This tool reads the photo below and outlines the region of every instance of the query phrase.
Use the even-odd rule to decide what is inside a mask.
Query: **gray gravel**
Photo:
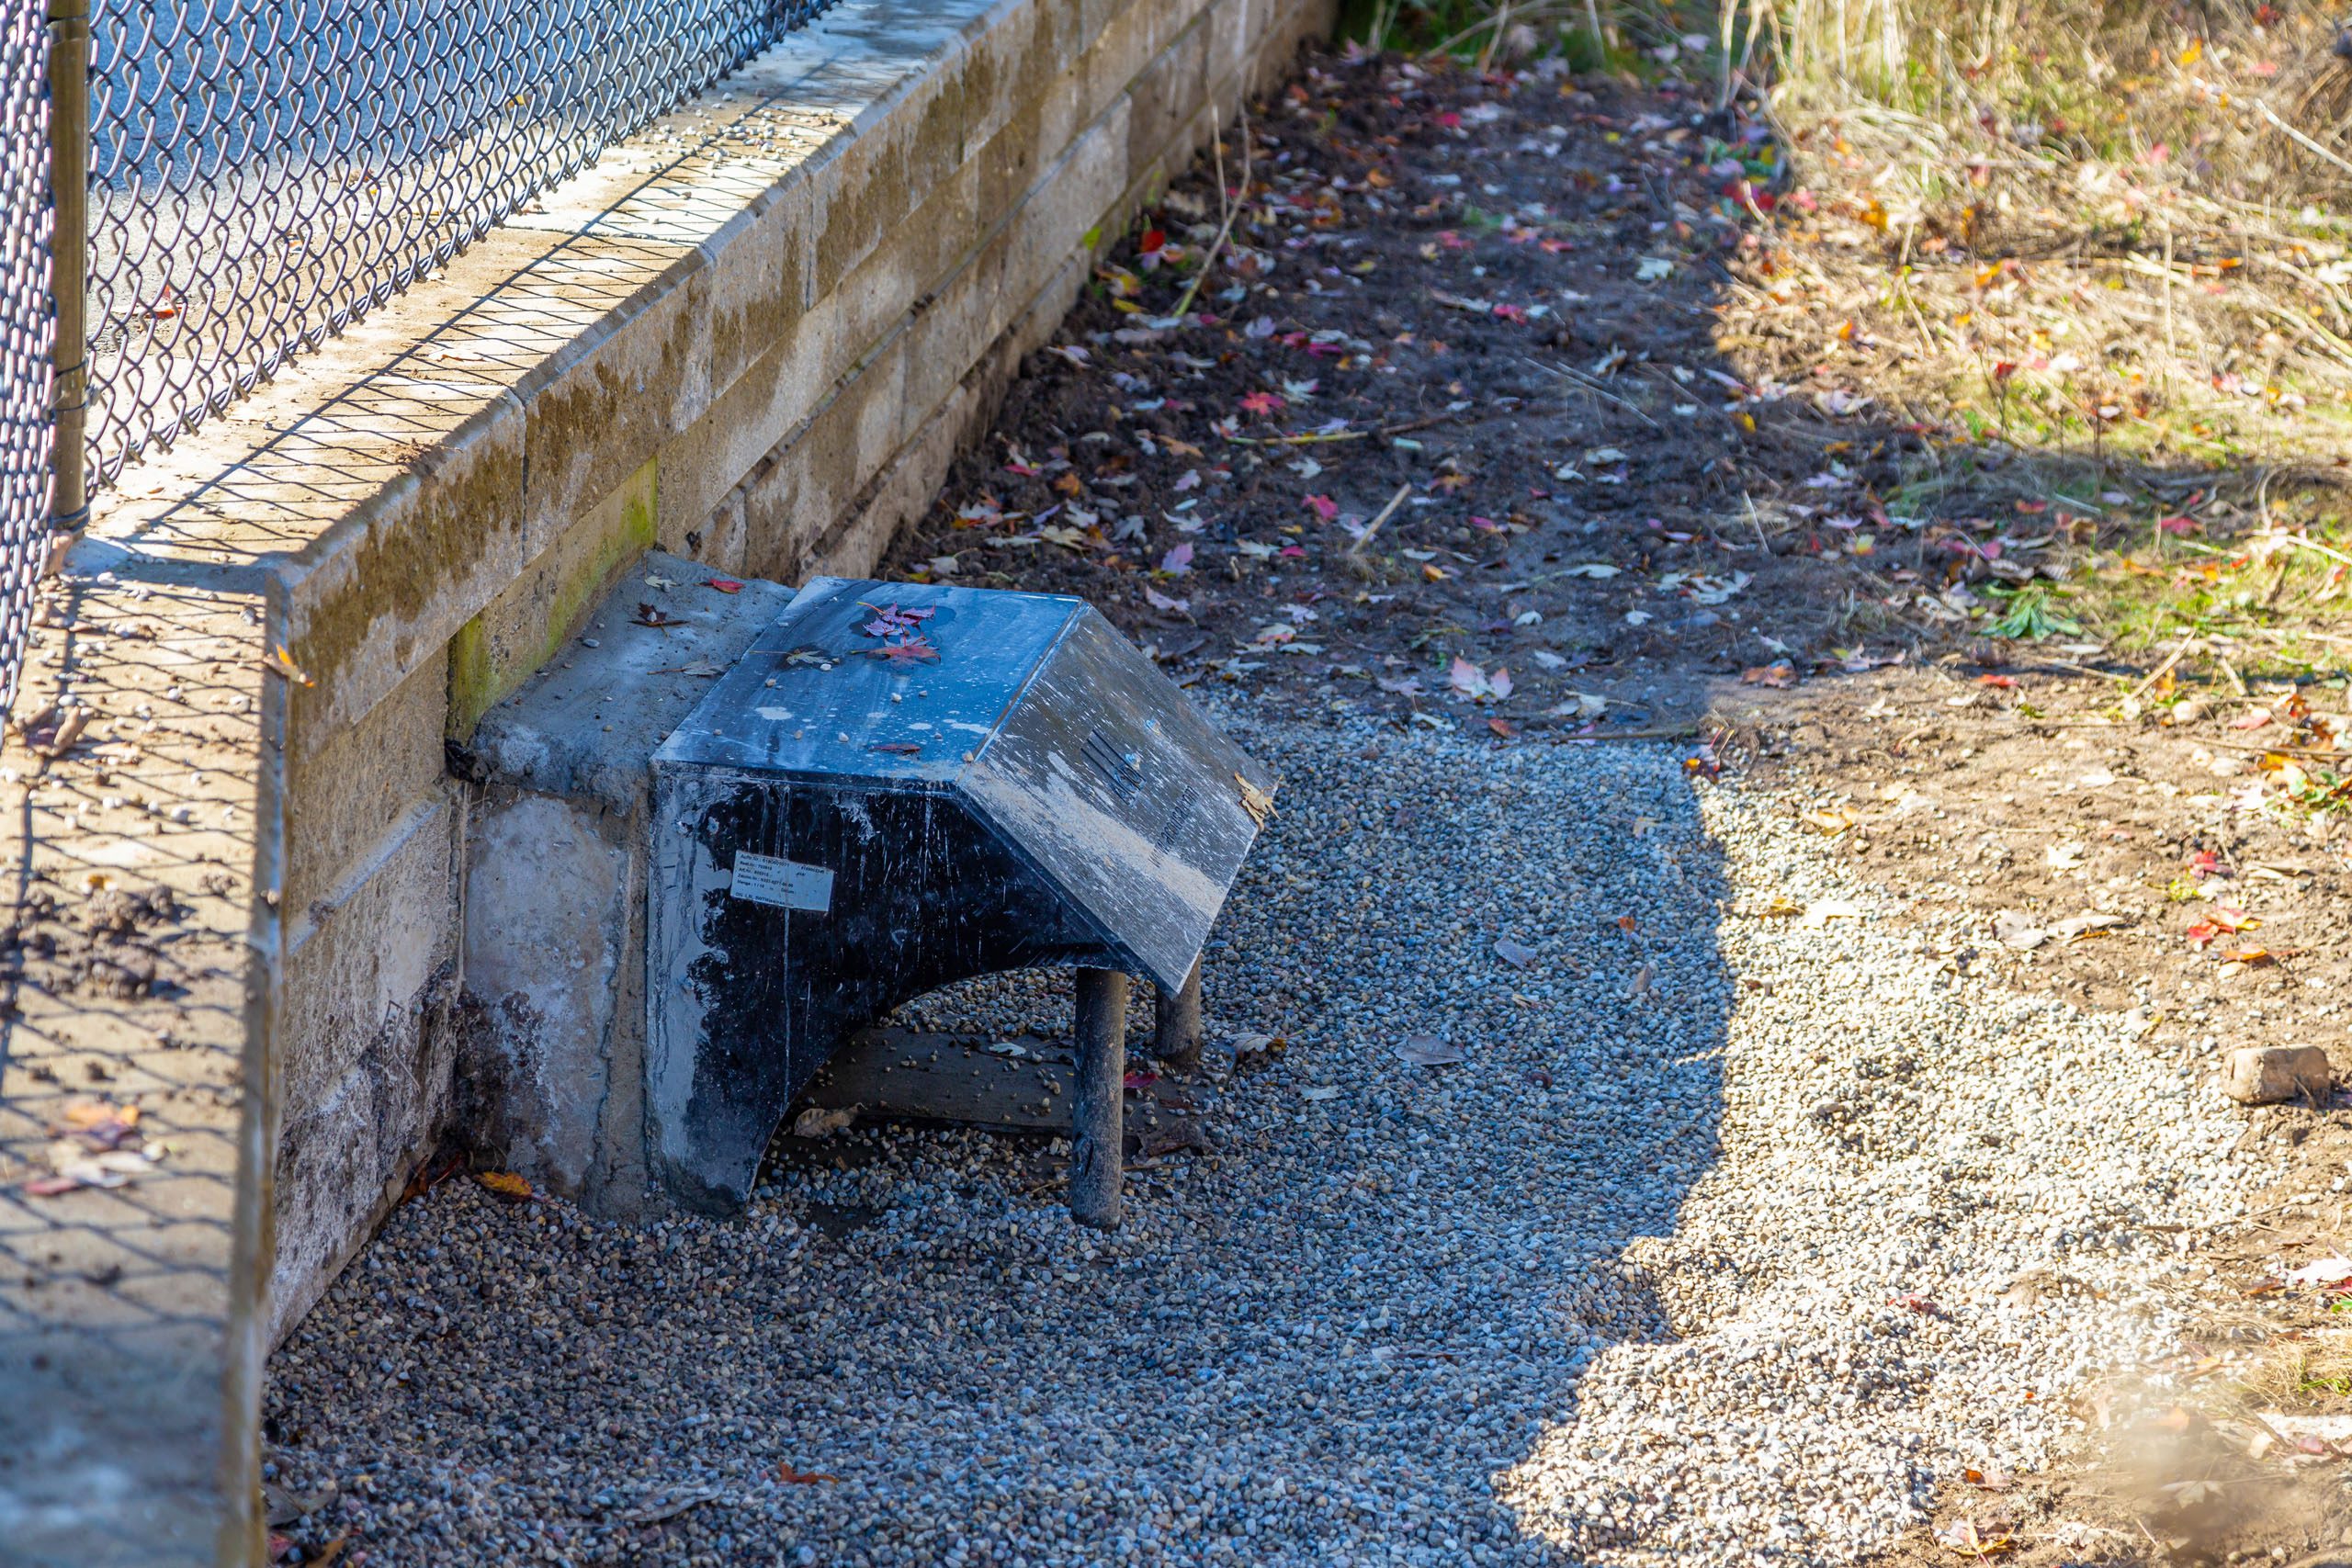
[[[667,1563],[1845,1563],[1889,1542],[1963,1464],[2039,1469],[2075,1431],[2067,1393],[2165,1338],[2170,1247],[2142,1222],[2199,1223],[2241,1212],[2256,1176],[2226,1152],[2241,1123],[2125,1020],[2088,1018],[1947,974],[1821,863],[1781,802],[1690,779],[1667,749],[1495,745],[1442,734],[1252,722],[1227,722],[1284,780],[1281,814],[1245,874],[1206,973],[1212,1034],[1280,1033],[1288,1052],[1219,1086],[1224,1152],[1133,1174],[1125,1229],[1108,1238],[1073,1228],[1038,1175],[1051,1150],[963,1132],[854,1132],[833,1142],[849,1168],[778,1176],[741,1222],[630,1232],[545,1201],[508,1207],[462,1181],[403,1208],[275,1359],[268,1404],[277,1486],[323,1506],[291,1529],[310,1540],[355,1526],[372,1564],[656,1561]],[[1024,976],[968,987],[930,1008],[1010,1029],[1067,1017],[1067,978]],[[1408,1066],[1396,1048],[1417,1034],[1463,1046],[1460,1066]],[[1815,908],[1816,922],[1766,913],[1776,896]],[[1498,938],[1534,949],[1524,968],[1496,956]]]

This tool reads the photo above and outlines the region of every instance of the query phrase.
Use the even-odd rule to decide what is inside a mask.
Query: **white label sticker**
[[[729,888],[731,897],[789,909],[828,912],[834,875],[832,870],[750,852],[737,853]]]

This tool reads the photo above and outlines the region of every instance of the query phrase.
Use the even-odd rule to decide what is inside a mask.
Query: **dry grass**
[[[2290,1412],[2332,1412],[2352,1409],[2352,1327],[2330,1326],[2300,1337],[2281,1336],[2269,1341],[2236,1381],[2244,1399],[2252,1409]]]
[[[2337,55],[2335,25],[2312,6],[1984,3],[1946,9],[1903,0],[1794,0],[1785,9],[1746,11],[1771,73],[1749,85],[1781,150],[1724,307],[1721,347],[1755,379],[1870,407],[1914,434],[1883,487],[1888,513],[1977,539],[2039,533],[2053,541],[2034,568],[2064,606],[2048,618],[2144,647],[2188,631],[2287,644],[2239,660],[2301,675],[2343,670],[2345,645],[2324,629],[2342,618],[2346,457],[2352,450],[2352,62]],[[1987,626],[2016,626],[2004,605],[1978,610]]]
[[[2261,25],[2234,12],[2189,26],[2151,6],[2018,9],[2006,0],[1970,9],[1962,37],[1923,23],[1906,28],[1888,0],[1870,0],[1865,17],[1885,28],[1861,46],[1854,19],[1804,0],[1781,40],[1785,73],[1765,96],[1794,171],[1741,302],[1764,322],[1758,368],[1791,375],[1843,360],[1868,366],[1903,414],[2020,446],[2090,458],[2335,468],[2348,433],[2346,393],[2352,390],[2352,160],[2332,145],[2352,126],[2352,65],[2331,51],[2335,33],[2307,10]]]

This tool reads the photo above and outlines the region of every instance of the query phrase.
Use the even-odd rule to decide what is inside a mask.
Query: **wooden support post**
[[[1155,1021],[1153,1054],[1160,1062],[1183,1070],[1198,1066],[1202,1046],[1201,994],[1201,961],[1197,956],[1182,987],[1172,992],[1156,985]]]
[[[1122,1216],[1124,1134],[1125,1023],[1128,989],[1128,976],[1116,970],[1081,968],[1078,971],[1076,1021],[1077,1077],[1072,1113],[1072,1159],[1069,1181],[1070,1216],[1079,1223],[1102,1229],[1116,1228]]]

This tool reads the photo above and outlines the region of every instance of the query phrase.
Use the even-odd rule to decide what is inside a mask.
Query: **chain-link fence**
[[[89,322],[93,375],[88,430],[89,478],[95,489],[140,455],[197,426],[301,353],[450,258],[529,199],[820,11],[826,0],[96,0],[92,45]]]
[[[53,321],[51,259],[53,215],[49,175],[49,27],[42,6],[28,0],[6,0],[6,18],[0,18],[0,137],[5,137],[5,161],[0,161],[0,710],[13,701],[29,628],[33,590],[41,560],[51,502]]]
[[[447,261],[536,196],[820,12],[831,0],[0,0],[0,709],[13,702],[50,525],[79,525],[86,491],[112,481],[126,463],[194,428],[304,352]]]

